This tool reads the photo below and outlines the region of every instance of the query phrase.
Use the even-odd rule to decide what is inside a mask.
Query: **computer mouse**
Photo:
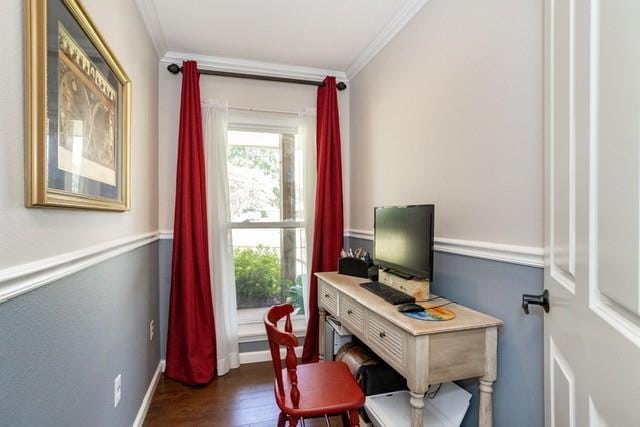
[[[398,311],[403,313],[410,312],[415,312],[424,311],[425,309],[421,306],[417,304],[413,303],[406,303],[398,306]]]

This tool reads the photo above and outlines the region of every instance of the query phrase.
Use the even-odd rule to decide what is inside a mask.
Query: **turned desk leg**
[[[319,333],[319,360],[325,360],[325,326],[326,312],[323,308],[319,308],[319,327],[318,325]]]
[[[425,401],[424,399],[429,387],[429,359],[430,335],[424,335],[408,341],[406,356],[406,366],[407,370],[406,374],[407,384],[410,391],[410,401],[411,409],[410,413],[411,421],[411,427],[424,427],[424,413]]]
[[[492,427],[492,401],[493,381],[489,381],[484,379],[486,377],[481,377],[479,381],[480,398],[479,407],[479,427]]]
[[[424,393],[416,393],[412,391],[410,393],[411,415],[411,427],[423,427],[424,425],[423,416],[424,418]]]
[[[497,327],[486,328],[485,337],[485,375],[479,378],[479,384],[480,397],[479,408],[479,427],[492,427],[492,399],[493,385],[497,377]]]

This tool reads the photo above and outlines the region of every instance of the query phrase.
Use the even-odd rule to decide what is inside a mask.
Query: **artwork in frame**
[[[126,211],[130,205],[130,111],[131,81],[85,11],[77,0],[25,0],[25,28],[26,206],[31,207],[58,207]]]

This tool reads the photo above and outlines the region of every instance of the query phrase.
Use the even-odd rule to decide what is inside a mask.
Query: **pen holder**
[[[369,268],[371,265],[361,259],[357,258],[349,257],[343,257],[338,259],[338,273],[348,275],[360,277],[365,278],[369,278]]]

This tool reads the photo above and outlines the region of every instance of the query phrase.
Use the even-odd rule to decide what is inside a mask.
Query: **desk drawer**
[[[370,313],[368,317],[367,340],[370,344],[380,352],[380,356],[387,360],[390,364],[394,362],[401,366],[403,365],[405,350],[405,345],[404,332],[396,326],[376,315]]]
[[[341,294],[340,297],[340,320],[344,322],[349,328],[355,330],[353,331],[362,333],[364,330],[364,315],[365,311],[364,307],[351,298]]]
[[[329,286],[323,282],[319,280],[319,296],[318,294],[320,304],[326,308],[331,314],[336,315],[338,314],[337,307],[338,306],[337,301],[338,300],[337,291],[333,287]]]

